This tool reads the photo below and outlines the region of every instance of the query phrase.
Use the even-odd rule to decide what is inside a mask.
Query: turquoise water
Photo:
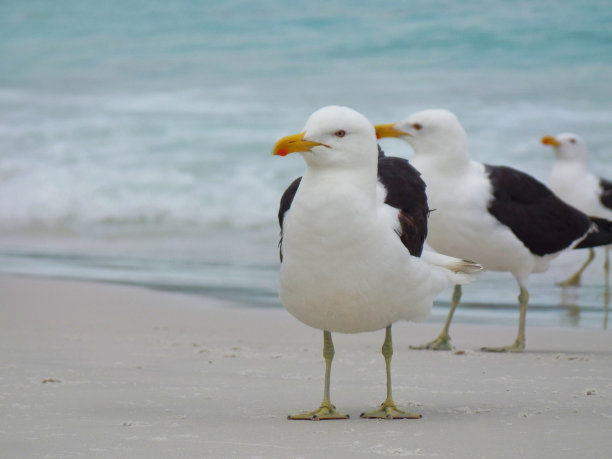
[[[251,304],[279,306],[275,295],[278,270],[276,212],[281,191],[305,168],[300,158],[274,159],[268,153],[279,136],[300,131],[309,113],[326,104],[344,104],[360,110],[374,122],[392,122],[424,108],[445,107],[457,113],[469,133],[473,157],[492,164],[512,164],[546,181],[552,153],[538,143],[541,136],[570,130],[579,134],[589,142],[592,167],[612,179],[610,132],[612,113],[612,9],[606,1],[433,2],[275,1],[266,2],[124,1],[4,1],[0,3],[0,268],[2,272],[107,280],[216,295]],[[543,307],[542,324],[600,326],[601,312],[601,259],[589,271],[577,298],[563,299],[554,282],[567,275],[586,254],[562,256],[547,274],[531,277],[533,311]],[[464,295],[475,308],[464,313],[465,320],[505,320],[504,309],[489,309],[485,305],[512,305],[518,292],[509,275],[487,274]],[[387,140],[382,144],[388,154],[410,157],[409,148]],[[443,294],[441,306],[451,294]],[[577,316],[575,303],[583,308]]]

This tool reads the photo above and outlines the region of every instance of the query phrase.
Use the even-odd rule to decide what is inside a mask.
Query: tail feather
[[[589,217],[592,223],[591,228],[584,239],[583,239],[573,248],[576,249],[589,248],[612,244],[612,221],[596,217]]]
[[[483,268],[480,264],[470,261],[456,258],[429,251],[424,251],[421,256],[422,259],[431,265],[436,267],[443,268],[448,279],[451,283],[464,285],[472,282],[475,275],[481,272]]]

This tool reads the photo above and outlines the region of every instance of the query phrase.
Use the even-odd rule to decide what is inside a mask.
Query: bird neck
[[[587,171],[588,166],[586,160],[580,159],[574,159],[570,160],[564,159],[558,159],[553,163],[552,174],[553,175],[557,173],[562,173],[564,174],[568,172],[581,174]]]
[[[301,186],[317,191],[319,194],[324,193],[330,196],[337,195],[358,195],[364,197],[369,197],[375,202],[376,195],[377,169],[372,167],[364,168],[337,169],[308,167],[303,177]]]
[[[470,159],[467,149],[462,149],[446,150],[439,149],[434,152],[423,152],[415,149],[415,154],[411,162],[415,168],[420,171],[426,170],[434,170],[444,174],[459,175],[470,167]]]

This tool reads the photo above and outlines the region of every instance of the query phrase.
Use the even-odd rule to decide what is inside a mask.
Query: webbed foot
[[[581,276],[578,272],[572,276],[564,281],[558,282],[557,285],[561,287],[577,287],[581,285]]]
[[[442,334],[434,340],[419,346],[408,346],[414,350],[452,350],[453,346],[452,347],[450,335]]]
[[[371,419],[418,419],[422,418],[422,415],[409,412],[402,411],[397,408],[393,401],[385,401],[379,409],[374,410],[367,412],[361,413],[360,418]]]
[[[518,353],[523,351],[525,347],[525,342],[517,339],[514,344],[506,346],[498,347],[482,347],[480,351],[491,352],[501,352]]]
[[[286,419],[293,420],[308,420],[312,421],[323,420],[329,420],[348,419],[349,415],[338,412],[335,407],[330,402],[324,401],[318,409],[313,411],[300,413],[295,415],[289,415]]]

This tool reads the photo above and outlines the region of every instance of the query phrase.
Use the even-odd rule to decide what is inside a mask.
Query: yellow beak
[[[376,135],[378,139],[388,137],[399,137],[408,135],[409,136],[410,134],[395,129],[395,123],[388,124],[375,125]]]
[[[285,156],[294,152],[305,152],[316,146],[320,146],[325,144],[312,141],[303,140],[305,133],[303,132],[298,134],[287,136],[282,138],[276,143],[272,152],[272,155]]]
[[[546,136],[541,139],[542,144],[551,146],[556,147],[560,146],[561,144],[555,137],[551,136]]]

